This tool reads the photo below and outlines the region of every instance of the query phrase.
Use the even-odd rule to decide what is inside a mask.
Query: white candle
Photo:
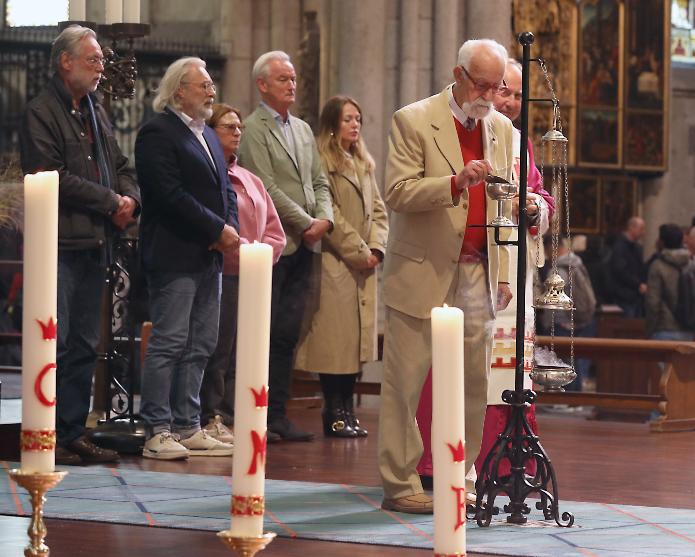
[[[464,404],[464,353],[463,349],[464,327],[464,316],[462,310],[445,306],[433,308],[431,312],[432,340],[432,376],[433,390],[432,449],[434,477],[434,554],[453,555],[466,555],[465,510],[465,427]]]
[[[235,448],[233,460],[231,532],[238,536],[260,536],[263,532],[264,489],[265,485],[265,455],[267,428],[267,400],[273,251],[271,245],[256,243],[240,246],[240,264],[235,397]]]
[[[23,325],[22,330],[22,410],[21,467],[23,472],[50,472],[54,470],[55,453],[56,339],[58,215],[58,171],[49,171],[25,176],[24,185]]]
[[[140,23],[140,0],[123,0],[123,22],[128,23]]]
[[[105,5],[105,20],[106,24],[121,23],[123,20],[123,5],[122,0],[106,0]]]
[[[69,21],[86,21],[86,0],[70,0],[68,10],[68,17]]]

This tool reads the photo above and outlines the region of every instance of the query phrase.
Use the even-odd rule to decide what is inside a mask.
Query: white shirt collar
[[[203,133],[205,126],[205,121],[201,119],[202,120],[195,120],[185,113],[174,108],[169,106],[170,110],[175,114],[193,131],[200,135]]]
[[[268,111],[275,120],[279,123],[284,125],[289,124],[289,118],[290,114],[288,110],[287,120],[278,112],[262,100],[259,104]]]
[[[447,89],[448,100],[451,111],[454,117],[463,125],[465,125],[466,120],[470,117],[457,103],[453,95],[453,82]]]

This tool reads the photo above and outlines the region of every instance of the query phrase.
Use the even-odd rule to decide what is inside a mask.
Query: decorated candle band
[[[56,442],[56,430],[21,430],[20,439],[20,451],[51,451],[55,450]]]
[[[265,500],[264,496],[253,495],[251,496],[244,496],[232,495],[231,514],[233,516],[263,516],[264,512]]]

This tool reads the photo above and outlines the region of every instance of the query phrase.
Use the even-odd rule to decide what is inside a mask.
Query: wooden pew
[[[628,369],[637,362],[662,362],[657,392],[653,393],[627,393],[605,392],[588,393],[582,392],[540,393],[539,403],[579,405],[589,405],[606,408],[625,410],[657,410],[662,414],[660,418],[650,423],[650,430],[657,432],[695,430],[695,342],[589,338],[574,338],[575,357],[586,357],[595,360],[610,360],[623,363],[621,367]],[[568,357],[570,349],[570,338],[556,337],[554,341],[555,350],[559,355]],[[545,336],[538,336],[537,340],[538,346],[549,346],[552,338]]]

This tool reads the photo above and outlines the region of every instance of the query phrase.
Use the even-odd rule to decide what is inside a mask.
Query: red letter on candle
[[[247,473],[250,475],[256,474],[257,468],[257,461],[260,459],[261,464],[265,462],[266,447],[267,441],[267,431],[261,439],[260,435],[253,429],[251,433],[253,448],[252,460],[249,469]]]
[[[56,369],[56,364],[50,363],[43,367],[37,376],[34,385],[34,391],[36,396],[41,403],[42,404],[47,407],[53,407],[56,403],[56,397],[51,401],[49,401],[43,392],[41,383],[45,375],[52,369]]]
[[[465,513],[466,509],[465,496],[465,488],[458,488],[452,486],[452,490],[456,493],[456,508],[457,522],[454,529],[456,531],[460,527],[465,524]]]

